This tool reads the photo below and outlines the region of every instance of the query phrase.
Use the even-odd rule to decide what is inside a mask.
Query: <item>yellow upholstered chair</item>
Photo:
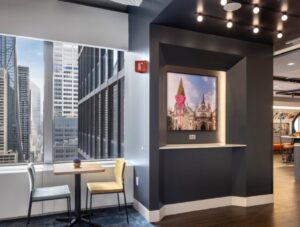
[[[123,193],[124,197],[125,209],[126,213],[127,223],[129,223],[128,215],[126,198],[124,180],[124,175],[126,163],[123,159],[117,159],[115,163],[114,174],[115,176],[115,180],[110,182],[88,182],[87,184],[86,197],[86,209],[87,211],[88,201],[88,193],[90,193],[90,216],[91,218],[92,203],[92,199],[93,195],[102,194],[106,194],[115,193],[117,194],[118,202],[118,207],[120,211],[120,202],[119,193]]]

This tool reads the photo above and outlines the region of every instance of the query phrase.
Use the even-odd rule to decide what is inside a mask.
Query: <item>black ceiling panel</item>
[[[242,4],[242,8],[232,13],[232,21],[234,22],[234,26],[229,30],[226,26],[226,20],[229,14],[222,7],[219,0],[174,0],[155,20],[153,23],[190,30],[212,34],[234,38],[268,44],[275,44],[279,46],[285,45],[286,41],[296,38],[300,35],[300,0],[260,0],[259,6],[261,7],[260,13],[258,15],[254,15],[252,11],[253,7],[252,1],[242,0],[234,0]],[[281,21],[281,17],[283,9],[288,9],[287,12],[289,16],[288,20],[284,22]],[[259,21],[260,32],[256,34],[253,33],[254,20]],[[202,23],[197,22],[196,18],[198,12],[202,12],[204,19]],[[282,39],[278,39],[276,36],[278,30],[282,30],[284,35]]]

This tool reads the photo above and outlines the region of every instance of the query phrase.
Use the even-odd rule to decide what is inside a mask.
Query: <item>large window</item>
[[[122,157],[124,152],[123,142],[124,138],[123,132],[124,116],[124,52],[110,49],[96,48],[61,42],[54,42],[0,35],[0,164],[23,163],[31,161],[38,162],[44,162],[44,141],[52,141],[51,155],[46,157],[52,161],[70,161],[77,157],[84,159],[97,159]],[[49,113],[44,114],[44,106],[51,106],[52,112],[52,124],[46,123],[50,121],[44,121],[44,117],[49,117]],[[52,138],[44,131],[50,128]],[[47,89],[51,89],[52,97],[47,93]],[[51,85],[44,78],[50,78]]]
[[[43,41],[1,35],[0,38],[0,101],[0,162],[1,164],[16,163],[21,163],[29,161],[43,162],[43,115],[42,111],[43,103],[44,65],[43,58]]]

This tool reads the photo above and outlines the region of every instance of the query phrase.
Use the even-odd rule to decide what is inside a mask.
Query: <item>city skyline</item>
[[[31,133],[31,123],[33,120],[31,117],[31,100],[32,96],[31,91],[31,82],[33,81],[43,89],[43,64],[41,64],[43,57],[42,46],[41,41],[34,40],[10,36],[0,35],[0,59],[1,81],[2,85],[1,90],[1,109],[7,113],[0,116],[1,128],[1,140],[4,144],[1,149],[0,160],[1,163],[11,163],[33,161],[34,153],[35,152],[40,154],[42,149],[41,136],[38,135],[39,139],[33,137]],[[40,99],[41,92],[37,92],[38,97],[32,97],[39,102],[38,106],[43,105],[43,100]],[[42,113],[40,107],[34,116],[40,121]],[[31,145],[35,146],[35,151],[31,150]]]
[[[60,42],[52,42],[20,37],[0,36],[1,40],[0,45],[2,65],[7,72],[7,117],[7,133],[12,149],[7,148],[6,153],[0,155],[3,161],[20,162],[26,162],[31,161],[40,162],[44,160],[43,139],[44,85],[44,78],[50,79],[52,92],[51,104],[53,109],[52,129],[52,146],[51,153],[47,157],[53,157],[53,161],[68,161],[77,157],[88,158],[118,157],[124,153],[123,134],[123,128],[119,129],[123,117],[122,112],[124,105],[124,80],[122,76],[116,84],[109,85],[101,94],[97,94],[98,104],[95,103],[95,111],[103,111],[103,122],[97,113],[97,130],[101,138],[93,138],[91,142],[96,146],[90,151],[83,150],[78,155],[78,123],[79,67],[81,71],[81,76],[86,78],[86,84],[81,83],[81,91],[90,92],[121,72],[124,67],[124,53],[117,50],[85,47],[75,44]],[[89,67],[89,73],[83,71]],[[96,113],[92,114],[96,119]],[[102,135],[99,131],[104,130]],[[7,140],[2,137],[2,141]],[[78,60],[81,55],[81,61]]]
[[[4,156],[10,153],[15,153],[18,159],[23,160],[21,133],[20,122],[19,107],[19,93],[18,72],[17,67],[16,38],[14,37],[0,35],[0,68],[4,70],[7,76],[6,83],[7,95],[6,100],[7,116],[7,144],[6,151],[4,151]]]
[[[20,37],[16,37],[17,59],[18,65],[20,65],[29,67],[30,71],[30,81],[34,82],[35,85],[40,89],[41,93],[40,92],[41,97],[40,102],[41,100],[41,106],[43,105],[44,87],[44,59],[43,61],[44,49],[43,51],[44,42],[41,40],[26,38]],[[41,111],[41,115],[43,115],[42,110]]]

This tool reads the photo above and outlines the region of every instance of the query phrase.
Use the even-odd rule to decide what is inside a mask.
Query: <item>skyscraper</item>
[[[18,66],[18,71],[19,93],[19,104],[20,118],[21,134],[21,138],[23,146],[23,156],[24,160],[28,160],[30,152],[30,113],[31,109],[30,104],[30,99],[29,78],[29,67],[23,66]]]
[[[53,74],[54,86],[53,85],[54,93],[54,116],[73,117],[78,118],[78,45],[56,42],[54,42],[53,47],[53,64],[54,70]]]
[[[7,135],[8,125],[7,127],[8,120],[7,116],[8,108],[7,103],[8,99],[7,92],[7,83],[8,81],[6,69],[0,68],[0,163],[13,163],[17,162],[17,153],[8,153],[7,150]]]
[[[1,68],[0,69],[0,153],[3,154],[7,152],[7,74],[5,69]]]
[[[54,130],[54,143],[53,148],[55,161],[71,160],[75,157],[77,157],[78,131],[77,123],[78,119],[78,46],[73,44],[54,42],[53,47],[53,90]]]
[[[78,62],[79,68],[79,108],[78,125],[79,154],[83,157],[89,159],[111,158],[122,157],[124,150],[124,123],[124,80],[125,76],[124,71],[124,52],[116,50],[96,48],[81,46],[79,48],[79,58]]]
[[[42,147],[43,141],[41,122],[41,96],[40,89],[34,82],[30,81],[30,88],[31,108],[31,112],[30,110],[31,115],[31,119],[30,124],[31,128],[30,135],[30,151],[33,152],[34,156],[34,160],[39,162],[42,161],[43,145]]]
[[[7,88],[8,100],[7,104],[8,108],[8,124],[9,126],[7,132],[7,149],[13,152],[18,152],[20,158],[22,158],[22,146],[20,126],[19,109],[18,81],[17,72],[16,44],[16,37],[2,36],[1,34],[0,39],[0,68],[6,69],[7,75]]]

